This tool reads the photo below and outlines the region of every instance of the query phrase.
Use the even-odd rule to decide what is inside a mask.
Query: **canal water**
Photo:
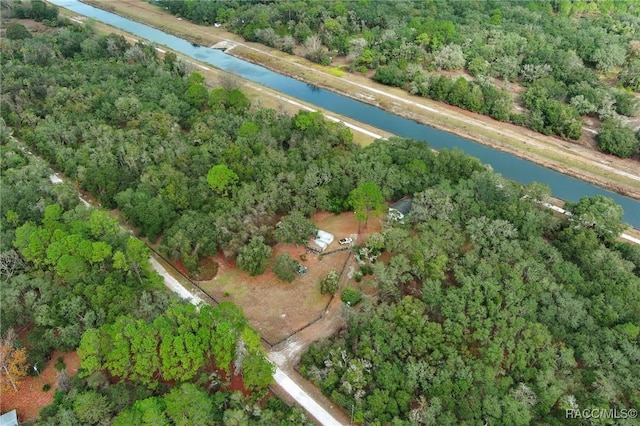
[[[491,148],[447,132],[439,130],[387,112],[381,109],[330,91],[316,87],[226,54],[223,51],[195,45],[184,39],[163,32],[148,26],[74,0],[48,0],[54,4],[128,32],[157,44],[162,45],[198,60],[227,71],[233,72],[244,78],[320,107],[397,135],[427,142],[435,149],[450,148],[458,148],[488,164],[497,172],[510,179],[526,184],[535,181],[543,183],[550,187],[554,196],[567,201],[577,201],[584,196],[603,195],[611,198],[623,207],[625,213],[624,220],[635,228],[640,228],[640,201],[606,190],[595,185],[563,174],[509,154]]]

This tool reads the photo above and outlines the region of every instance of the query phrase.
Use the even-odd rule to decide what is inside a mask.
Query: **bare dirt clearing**
[[[218,275],[212,280],[199,282],[198,286],[218,301],[229,300],[241,306],[254,328],[272,345],[278,343],[329,313],[335,314],[335,309],[327,309],[331,296],[320,294],[319,283],[331,270],[341,273],[352,254],[349,250],[336,251],[346,247],[338,244],[338,239],[348,236],[354,237],[354,242],[363,241],[367,234],[358,234],[358,223],[352,212],[335,215],[321,211],[312,218],[319,229],[332,233],[335,239],[322,255],[307,253],[306,247],[289,244],[279,244],[275,246],[272,255],[272,260],[281,253],[288,253],[307,268],[307,273],[296,277],[292,283],[283,282],[268,268],[264,274],[252,277],[220,258],[215,258],[219,265]],[[366,232],[374,232],[379,230],[379,225],[371,224]]]
[[[0,38],[4,38],[6,25],[10,23],[16,23],[20,24],[24,26],[28,29],[31,34],[35,36],[41,34],[48,34],[55,30],[55,28],[47,26],[40,22],[30,19],[26,19],[8,18],[10,19],[3,20],[2,27],[0,30]]]

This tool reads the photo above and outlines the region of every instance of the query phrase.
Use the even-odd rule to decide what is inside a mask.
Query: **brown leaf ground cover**
[[[44,369],[39,368],[41,374],[37,376],[29,376],[20,384],[18,392],[3,393],[0,397],[0,412],[3,413],[16,409],[18,415],[18,419],[21,423],[38,418],[40,410],[53,401],[53,397],[56,387],[56,383],[57,371],[55,367],[58,362],[58,358],[62,357],[67,373],[71,377],[77,374],[80,364],[80,360],[76,351],[64,353],[60,352],[54,352],[52,357],[47,363]],[[50,385],[48,392],[43,390],[46,384]]]

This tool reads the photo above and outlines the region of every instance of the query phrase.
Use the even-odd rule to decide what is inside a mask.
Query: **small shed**
[[[8,412],[4,414],[0,415],[0,426],[19,426],[16,409],[13,410]]]

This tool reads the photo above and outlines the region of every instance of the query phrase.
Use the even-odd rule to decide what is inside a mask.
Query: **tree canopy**
[[[386,209],[382,192],[378,186],[372,182],[366,182],[353,189],[349,195],[349,202],[353,208],[355,216],[359,222],[363,223],[366,229],[370,212],[376,217],[381,215]]]
[[[353,411],[354,421],[370,424],[558,423],[567,407],[631,408],[640,405],[638,361],[640,288],[637,249],[613,240],[623,227],[621,208],[604,197],[589,197],[566,207],[573,215],[564,221],[539,205],[550,194],[547,187],[510,182],[459,150],[444,150],[435,156],[425,143],[399,138],[377,141],[362,149],[352,143],[349,131],[315,113],[302,112],[292,117],[251,104],[238,88],[209,88],[198,75],[185,73],[178,60],[159,61],[153,48],[140,42],[133,47],[117,35],[96,36],[85,26],[19,40],[3,40],[0,181],[0,327],[3,337],[10,327],[27,332],[26,363],[43,362],[52,350],[80,350],[83,373],[40,414],[43,425],[96,423],[103,420],[121,424],[221,423],[228,424],[307,424],[299,412],[271,399],[249,400],[227,388],[229,374],[241,374],[246,387],[258,394],[270,384],[273,366],[265,360],[258,336],[235,305],[195,306],[178,302],[162,288],[160,279],[148,266],[148,248],[126,232],[105,212],[81,206],[72,184],[52,185],[50,168],[30,151],[36,152],[109,209],[116,208],[139,235],[159,240],[162,252],[193,264],[218,250],[250,273],[262,273],[268,264],[275,240],[298,241],[312,229],[306,218],[320,209],[338,213],[352,209],[366,223],[369,213],[386,211],[386,202],[413,194],[415,208],[402,223],[384,222],[383,232],[370,236],[356,252],[365,293],[348,285],[340,295],[355,308],[345,310],[346,328],[328,341],[315,343],[303,357],[301,369],[340,406]],[[474,12],[451,1],[449,19],[411,17],[420,44],[455,61],[457,41],[465,53],[458,14]],[[587,108],[600,94],[597,89],[549,81],[531,87],[531,110],[538,110],[537,124],[572,130],[554,121],[554,113],[573,118],[560,99],[582,90],[581,106]],[[505,98],[491,83],[455,81],[452,86],[439,78],[415,89],[454,94],[457,103],[465,100],[465,87],[473,103],[502,116],[510,110]],[[525,44],[520,38],[497,31],[489,39],[507,56],[494,71],[506,78]],[[405,2],[361,2],[368,24],[388,26],[386,11],[412,4]],[[528,20],[546,11],[534,1],[510,13],[507,7],[491,12],[490,22]],[[386,28],[379,34],[362,34],[367,47],[394,52],[401,28]],[[590,78],[575,58],[600,58],[576,39],[576,52],[559,59],[585,81]],[[216,193],[206,178],[213,165],[224,165],[221,176],[236,176]],[[327,23],[339,50],[352,46],[339,30],[346,25],[337,16]],[[303,37],[327,18],[313,13],[319,23],[295,24],[295,37]],[[531,82],[557,72],[544,66],[526,71]],[[256,14],[251,32],[269,22],[269,14]],[[208,100],[189,91],[196,84],[209,93]],[[336,290],[328,278],[323,291]],[[255,7],[287,7],[283,2]]]
[[[576,140],[582,137],[583,116],[596,116],[602,120],[624,113],[626,101],[618,96],[615,83],[636,92],[640,86],[639,11],[628,1],[524,1],[479,2],[470,6],[466,0],[424,2],[416,0],[402,1],[383,0],[363,2],[326,2],[315,0],[291,3],[279,2],[228,1],[223,8],[217,2],[182,0],[159,0],[158,4],[171,12],[199,24],[224,23],[226,28],[250,40],[291,53],[297,50],[309,60],[328,66],[339,56],[338,67],[351,72],[366,74],[373,70],[373,79],[384,84],[403,88],[414,94],[426,97],[559,137]],[[552,92],[541,87],[560,89]]]

